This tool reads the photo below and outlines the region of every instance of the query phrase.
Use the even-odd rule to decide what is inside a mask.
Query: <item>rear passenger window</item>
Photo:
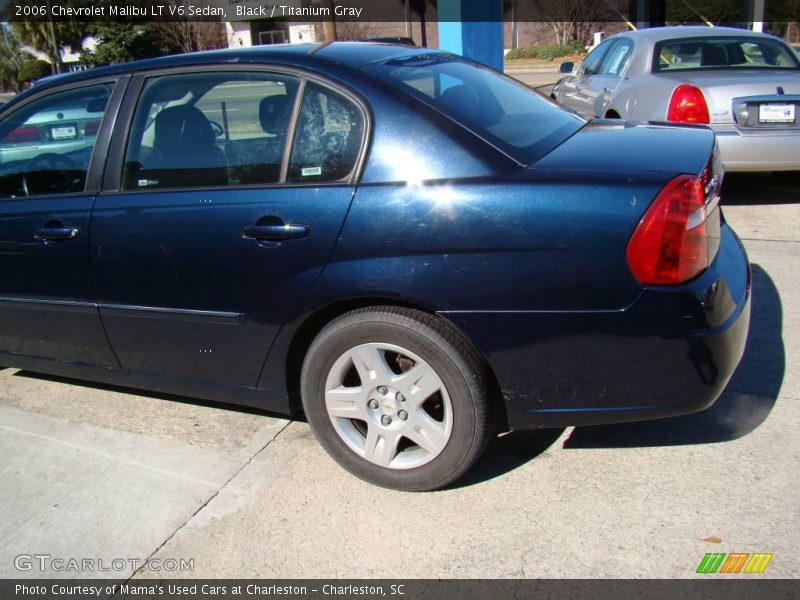
[[[624,39],[620,39],[607,54],[601,66],[599,75],[607,75],[619,77],[622,71],[626,65],[632,49],[632,43]]]
[[[31,196],[77,193],[84,191],[89,164],[100,126],[114,85],[109,83],[54,93],[32,102],[0,121],[0,198],[13,198]]]
[[[339,94],[315,84],[307,84],[298,117],[297,125],[288,172],[288,181],[296,183],[309,182],[331,182],[343,179],[349,175],[355,165],[360,149],[364,127],[363,118],[359,109],[350,101]]]
[[[255,184],[270,184],[279,182],[287,136],[299,84],[297,78],[279,74],[235,72],[196,73],[165,76],[148,79],[136,109],[127,149],[123,174],[123,188],[127,190],[204,187]]]

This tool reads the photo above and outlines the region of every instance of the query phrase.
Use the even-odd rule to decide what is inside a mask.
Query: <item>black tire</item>
[[[331,457],[354,475],[379,486],[408,491],[427,491],[441,488],[457,480],[472,466],[482,453],[494,432],[489,398],[486,367],[475,349],[451,326],[439,318],[419,311],[397,307],[371,307],[348,312],[329,323],[317,336],[306,354],[301,375],[301,392],[304,411],[315,436]],[[334,426],[334,418],[329,416],[325,398],[327,380],[335,364],[340,365],[343,356],[352,350],[376,343],[389,344],[406,349],[417,355],[438,377],[449,400],[451,431],[443,449],[425,464],[411,468],[393,468],[371,462],[351,448]],[[366,441],[368,421],[343,419],[348,426],[361,427]],[[399,434],[393,434],[417,453],[424,451]],[[357,387],[369,388],[358,382]],[[383,404],[376,408],[383,410]]]

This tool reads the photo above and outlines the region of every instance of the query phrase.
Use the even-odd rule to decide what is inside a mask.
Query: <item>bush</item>
[[[31,60],[27,60],[20,65],[17,76],[19,83],[22,84],[35,81],[40,78],[51,75],[52,71],[50,64],[44,60],[36,59]]]
[[[585,52],[585,45],[579,41],[575,40],[563,45],[550,44],[546,45],[538,45],[513,49],[507,53],[506,58],[511,60],[516,59],[535,59],[551,61],[557,58]]]

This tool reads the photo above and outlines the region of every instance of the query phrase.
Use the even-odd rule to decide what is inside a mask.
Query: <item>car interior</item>
[[[291,119],[300,83],[295,77],[274,75],[206,73],[155,78],[146,86],[136,111],[126,154],[122,188],[131,190],[278,183]],[[314,84],[309,84],[306,88],[294,138],[288,178],[291,183],[321,180],[334,181],[349,175],[361,144],[362,118],[352,104]]]
[[[102,85],[59,94],[41,100],[21,109],[0,125],[0,197],[12,198],[59,193],[77,193],[83,190],[93,147],[110,94],[111,86]]]
[[[757,43],[740,39],[732,40],[694,40],[667,42],[661,45],[658,50],[658,70],[670,70],[700,68],[770,67],[775,68],[798,67],[793,59],[785,49],[775,44],[761,42]]]

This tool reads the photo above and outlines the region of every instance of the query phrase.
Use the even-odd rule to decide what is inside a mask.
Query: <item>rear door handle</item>
[[[78,238],[80,234],[80,229],[76,227],[69,227],[57,226],[51,227],[47,226],[36,230],[34,234],[34,238],[41,241],[65,241]]]
[[[276,224],[272,223],[270,224],[247,226],[243,227],[242,234],[244,238],[260,240],[261,241],[280,241],[292,239],[299,239],[307,237],[310,231],[308,226],[299,224]]]

